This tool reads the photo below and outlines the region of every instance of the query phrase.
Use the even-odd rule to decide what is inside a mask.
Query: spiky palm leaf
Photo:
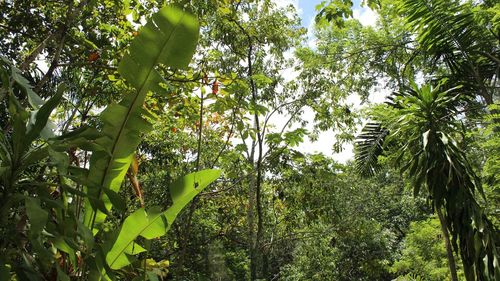
[[[384,152],[383,146],[385,138],[389,132],[387,129],[383,128],[380,123],[370,122],[365,125],[355,141],[355,158],[356,168],[361,175],[366,176],[372,176],[381,169],[378,161],[378,157]]]
[[[459,241],[455,246],[455,251],[461,255],[467,280],[498,280],[500,273],[498,265],[498,255],[496,251],[493,226],[483,214],[482,209],[474,199],[477,192],[482,193],[482,187],[464,152],[459,146],[461,134],[457,132],[458,125],[454,105],[461,96],[452,89],[441,93],[438,88],[426,87],[408,92],[395,99],[395,103],[401,110],[401,122],[396,125],[400,128],[400,132],[413,131],[421,136],[417,138],[410,138],[408,142],[409,162],[404,166],[409,167],[409,176],[413,179],[416,192],[423,183],[426,187],[435,208],[444,208],[449,230],[453,237],[453,241]]]

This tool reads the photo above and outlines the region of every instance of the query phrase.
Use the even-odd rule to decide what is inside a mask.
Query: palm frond
[[[357,137],[355,141],[355,157],[356,169],[361,175],[368,176],[372,176],[381,169],[378,161],[378,156],[382,154],[383,150],[383,144],[386,137],[389,133],[388,129],[383,128],[380,123],[372,122],[366,124],[359,135]]]
[[[433,61],[445,63],[451,75],[445,75],[456,85],[464,85],[470,95],[482,95],[488,103],[492,103],[492,96],[495,90],[495,82],[498,75],[500,52],[497,39],[493,32],[480,22],[472,4],[460,1],[448,0],[403,0],[399,10],[406,15],[407,25],[416,35],[421,49],[433,58]],[[442,76],[437,79],[445,78]]]

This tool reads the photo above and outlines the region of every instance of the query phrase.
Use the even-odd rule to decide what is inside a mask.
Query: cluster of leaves
[[[162,236],[167,232],[178,214],[198,193],[220,176],[220,170],[206,170],[192,173],[182,177],[170,185],[171,206],[164,212],[159,208],[153,208],[147,212],[141,208],[127,216],[120,227],[109,232],[103,224],[112,207],[123,214],[127,208],[118,193],[143,133],[150,127],[149,122],[155,118],[143,108],[147,92],[164,92],[159,83],[164,82],[155,67],[159,64],[173,68],[184,68],[190,61],[196,46],[198,31],[198,21],[188,14],[172,7],[165,7],[158,11],[142,29],[119,65],[118,73],[135,89],[124,95],[121,103],[111,103],[100,115],[101,125],[100,130],[88,127],[82,127],[60,136],[56,135],[49,117],[64,95],[66,88],[62,84],[52,97],[45,102],[37,95],[18,69],[2,57],[1,66],[1,103],[8,113],[1,138],[1,146],[2,236],[0,274],[3,280],[9,280],[12,273],[20,280],[43,280],[48,279],[67,280],[82,277],[94,280],[116,278],[114,271],[135,262],[133,256],[146,250],[134,241],[139,237],[150,239]],[[71,165],[70,156],[74,156],[75,148],[93,152],[88,169]],[[19,99],[28,100],[31,111],[23,106]],[[18,239],[19,234],[26,238]]]
[[[318,8],[314,48],[304,45],[305,31],[293,6],[280,8],[272,0],[219,0],[167,1],[183,8],[159,8],[159,1],[42,1],[0,2],[0,52],[9,58],[1,61],[0,124],[3,130],[0,141],[0,219],[0,279],[41,280],[159,280],[394,280],[441,280],[451,275],[444,258],[450,258],[436,219],[428,219],[433,210],[443,210],[458,260],[465,262],[458,273],[468,279],[495,280],[497,236],[489,220],[498,213],[498,108],[494,105],[498,72],[498,5],[492,1],[414,0],[362,1],[379,14],[376,26],[364,26],[352,17],[354,0],[324,1]],[[368,111],[373,119],[358,136],[356,163],[340,164],[322,154],[304,154],[298,151],[306,138],[316,139],[321,131],[334,130],[337,135],[336,151],[352,139],[363,112],[354,109],[352,94],[368,102],[379,89],[393,94],[391,104]],[[224,178],[207,190],[202,190],[221,174],[214,167],[224,170]],[[408,87],[419,76],[429,85]],[[312,110],[315,119],[309,124],[303,113]],[[400,162],[403,172],[389,169],[389,165]],[[359,178],[357,171],[373,177]],[[287,76],[293,67],[295,80]]]
[[[403,246],[403,239],[408,231],[411,221],[418,220],[426,217],[429,211],[422,198],[413,198],[409,192],[404,190],[404,183],[395,172],[387,169],[376,180],[359,178],[351,167],[335,163],[321,155],[311,155],[300,159],[296,159],[293,166],[283,170],[283,178],[276,182],[275,192],[282,195],[274,198],[274,214],[281,223],[277,225],[274,235],[278,237],[282,236],[292,236],[289,240],[280,241],[274,251],[284,264],[279,274],[283,279],[304,280],[370,280],[374,278],[380,280],[387,280],[395,277],[388,268],[397,258],[398,249]],[[285,182],[289,184],[286,189],[281,186]]]
[[[412,275],[419,276],[424,280],[446,280],[450,274],[446,254],[445,244],[444,244],[439,220],[434,217],[425,220],[411,223],[410,228],[406,236],[401,256],[391,267],[391,271],[395,272],[402,276]],[[463,271],[459,271],[459,276],[464,279]],[[399,278],[404,280],[404,278]]]
[[[442,207],[445,211],[445,224],[451,233],[455,252],[461,254],[466,280],[494,280],[499,278],[500,271],[498,259],[496,231],[494,226],[484,214],[484,210],[478,203],[477,195],[484,196],[482,185],[467,156],[464,118],[460,115],[465,113],[469,119],[479,112],[476,97],[482,97],[487,104],[493,103],[497,73],[490,71],[492,67],[498,69],[496,40],[491,35],[494,30],[480,26],[476,13],[484,7],[474,7],[468,3],[460,4],[455,1],[408,1],[401,1],[399,10],[405,17],[407,23],[417,35],[418,51],[431,58],[436,68],[429,73],[428,84],[420,87],[414,84],[404,88],[392,95],[387,106],[378,111],[374,111],[373,118],[383,123],[369,124],[364,130],[357,143],[357,152],[358,168],[362,173],[371,174],[378,169],[377,158],[384,150],[395,151],[394,162],[403,172],[407,171],[413,182],[414,193],[418,194],[422,185],[426,186],[428,196],[438,213]]]

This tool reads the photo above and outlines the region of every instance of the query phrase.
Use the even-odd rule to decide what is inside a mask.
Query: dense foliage
[[[500,280],[500,177],[499,134],[500,4],[490,1],[426,0],[372,0],[361,3],[378,15],[375,25],[368,26],[353,18],[354,2],[347,0],[324,1],[318,6],[314,24],[308,32],[294,7],[269,0],[116,1],[112,0],[0,1],[0,260],[0,280],[469,280]],[[332,151],[338,152],[354,144],[355,159],[351,160],[304,150],[304,144],[318,139],[326,132],[336,135]],[[382,104],[369,102],[386,98]]]

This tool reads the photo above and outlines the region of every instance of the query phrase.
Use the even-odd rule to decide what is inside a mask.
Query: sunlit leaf
[[[187,66],[195,50],[198,38],[199,28],[196,18],[173,7],[164,7],[157,12],[139,32],[129,48],[129,52],[121,60],[118,71],[136,91],[125,96],[120,103],[109,105],[100,116],[104,125],[102,131],[107,137],[109,141],[103,140],[99,143],[107,150],[94,152],[90,161],[90,171],[88,180],[95,186],[106,188],[117,193],[132,162],[134,153],[141,140],[141,134],[145,133],[151,129],[151,125],[143,118],[149,113],[142,108],[147,92],[164,92],[163,88],[158,84],[166,82],[154,68],[160,64],[175,68],[182,68]],[[99,228],[94,228],[105,220],[106,214],[92,208],[87,201],[84,223],[96,232]],[[101,189],[88,188],[88,193],[97,198],[102,198],[108,211],[112,205],[109,199]]]
[[[167,210],[162,212],[159,208],[152,209],[147,212],[142,208],[136,211],[126,218],[121,228],[118,236],[111,249],[106,255],[106,261],[111,269],[118,269],[130,264],[131,260],[129,257],[145,251],[146,250],[134,241],[140,236],[146,239],[152,239],[162,236],[166,233],[181,210],[200,192],[219,177],[221,173],[219,170],[204,170],[202,171],[189,174],[175,181],[170,187],[170,192],[173,203]]]

